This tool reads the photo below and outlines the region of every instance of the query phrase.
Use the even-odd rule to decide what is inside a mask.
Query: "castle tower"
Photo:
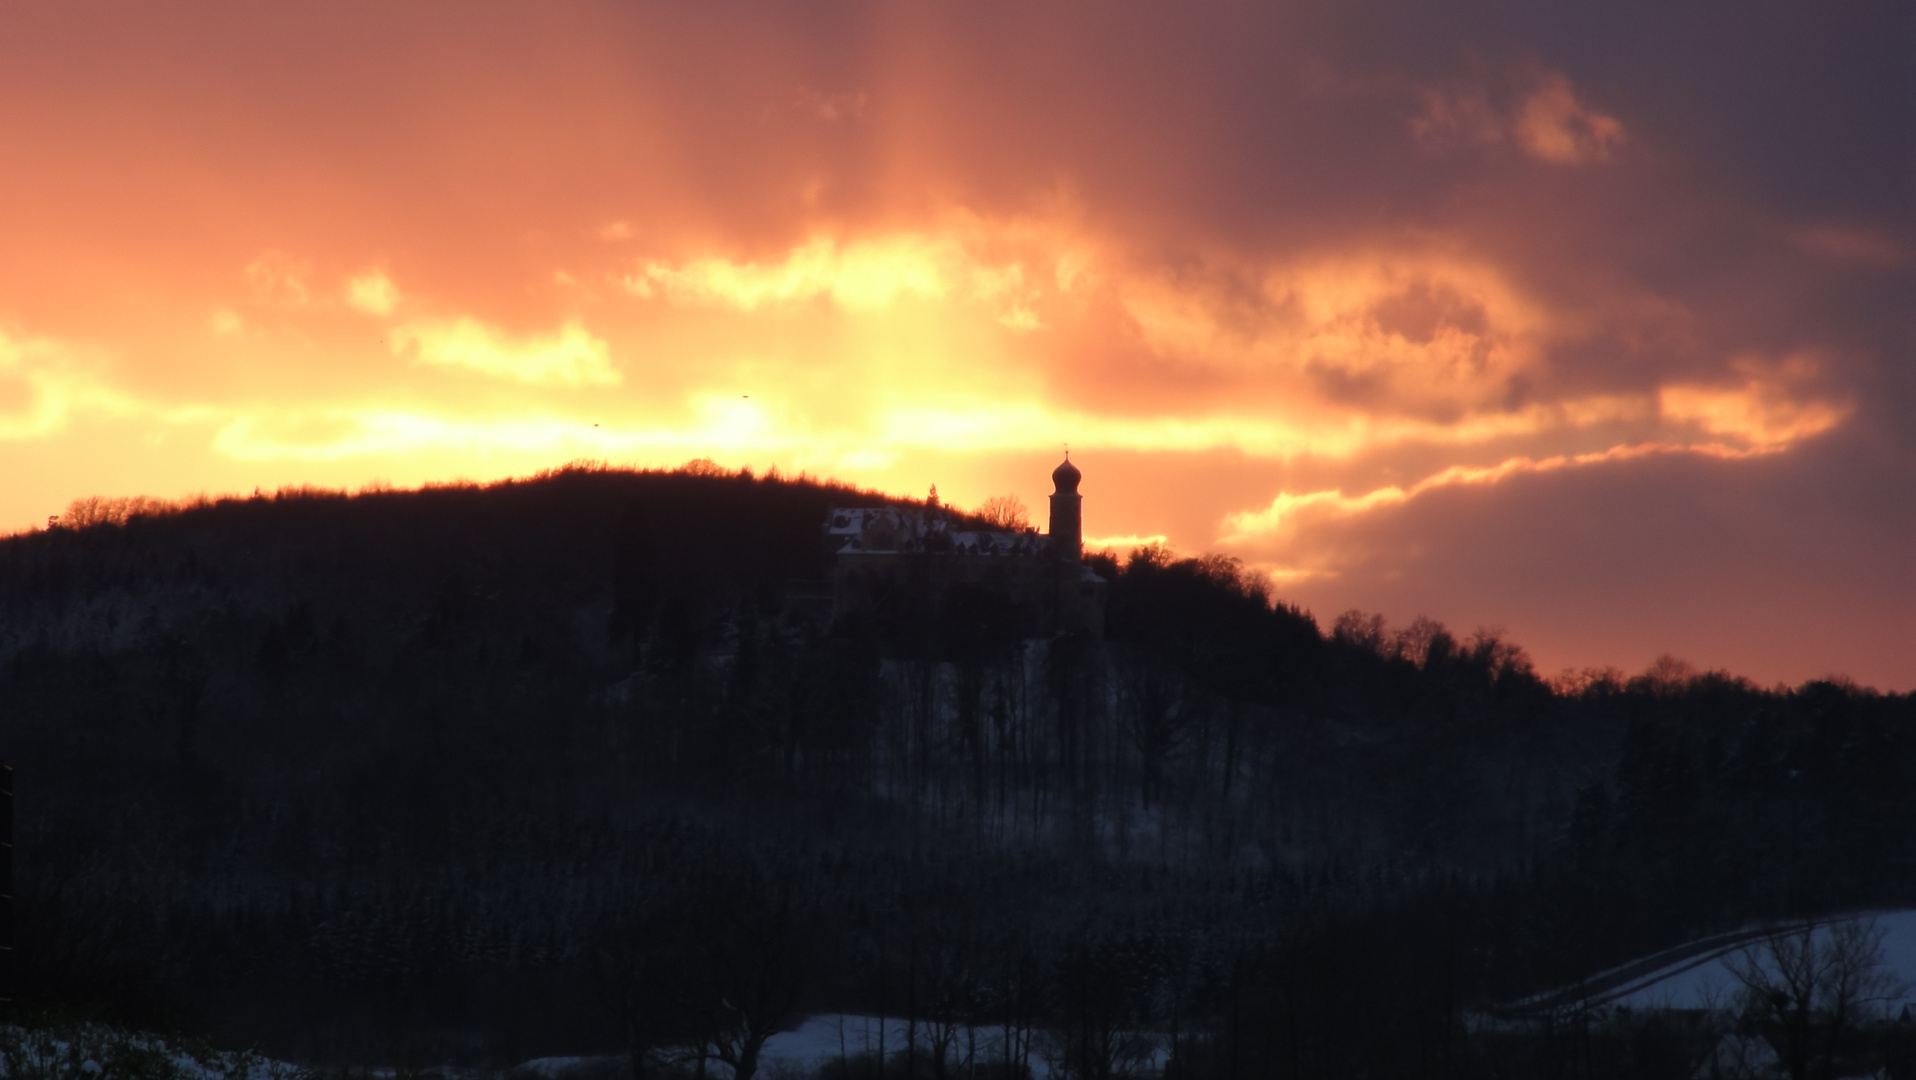
[[[1075,562],[1082,558],[1082,497],[1077,490],[1083,474],[1069,461],[1068,457],[1052,474],[1055,490],[1050,497],[1050,516],[1049,533],[1051,546],[1062,556]]]

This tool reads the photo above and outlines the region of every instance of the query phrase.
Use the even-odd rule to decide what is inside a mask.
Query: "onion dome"
[[[1080,470],[1070,462],[1068,458],[1051,473],[1057,494],[1075,494],[1082,477]]]

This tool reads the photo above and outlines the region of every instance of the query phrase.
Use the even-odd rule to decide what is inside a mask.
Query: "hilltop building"
[[[959,593],[986,598],[1028,638],[1077,633],[1103,638],[1106,582],[1082,562],[1082,497],[1077,490],[1083,474],[1067,459],[1054,470],[1049,533],[969,528],[960,516],[940,507],[832,508],[822,530],[826,551],[832,560],[832,619],[834,624],[889,611],[904,611],[934,618],[944,613]]]

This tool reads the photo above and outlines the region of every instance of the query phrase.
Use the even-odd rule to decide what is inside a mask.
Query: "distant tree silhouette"
[[[1015,494],[988,497],[980,506],[975,515],[981,522],[994,529],[1022,532],[1031,526],[1028,509]]]

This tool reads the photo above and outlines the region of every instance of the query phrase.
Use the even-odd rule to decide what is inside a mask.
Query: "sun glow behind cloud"
[[[647,367],[641,395],[610,409],[542,396],[536,418],[482,420],[413,408],[335,406],[329,426],[294,419],[275,437],[273,420],[252,416],[217,445],[251,459],[335,460],[428,447],[467,448],[491,436],[502,446],[637,454],[694,451],[819,462],[894,459],[903,451],[961,447],[973,452],[1032,452],[1069,433],[1080,446],[1143,452],[1231,451],[1259,459],[1354,459],[1392,447],[1477,445],[1607,435],[1620,447],[1674,425],[1757,449],[1779,449],[1840,424],[1845,406],[1805,395],[1804,378],[1757,372],[1735,387],[1677,384],[1640,392],[1563,395],[1511,391],[1548,368],[1546,353],[1567,320],[1520,292],[1490,265],[1429,250],[1374,251],[1269,264],[1212,265],[1174,277],[1102,252],[1120,249],[1060,223],[1002,222],[952,210],[958,228],[841,238],[820,234],[772,259],[644,258],[636,270],[612,273],[625,299],[606,302],[594,319],[631,354],[686,353],[674,339],[688,332],[712,339],[695,366]],[[572,315],[554,332],[513,335],[470,316],[406,319],[385,329],[389,352],[422,367],[475,374],[548,392],[622,385],[609,339]],[[1070,355],[1127,341],[1141,359],[1128,406],[1090,408],[1071,387]],[[380,273],[352,278],[346,294],[361,313],[392,316],[399,289]],[[1210,389],[1149,402],[1154,364],[1203,372]],[[1005,325],[1011,311],[1033,312],[1015,328]],[[286,294],[281,269],[271,295]]]
[[[1814,360],[1726,363],[1727,382],[1684,382],[1632,391],[1551,395],[1538,389],[1552,347],[1576,321],[1516,288],[1490,264],[1425,247],[1297,257],[1278,263],[1213,262],[1172,275],[1123,257],[1122,244],[1060,221],[997,221],[957,207],[941,215],[948,228],[841,237],[821,233],[771,259],[644,257],[634,269],[601,271],[618,289],[591,317],[564,315],[557,330],[513,333],[470,315],[402,317],[400,288],[381,270],[348,276],[339,293],[348,309],[381,321],[385,354],[417,369],[523,387],[521,397],[480,407],[360,402],[149,403],[102,389],[56,361],[49,345],[7,338],[0,371],[32,388],[30,408],[14,411],[9,431],[52,431],[76,410],[225,419],[210,447],[237,460],[324,462],[481,448],[545,455],[591,454],[664,465],[687,453],[825,469],[894,461],[913,451],[1035,453],[1069,435],[1079,447],[1147,453],[1233,452],[1254,459],[1354,461],[1393,451],[1598,441],[1597,448],[1518,455],[1497,466],[1453,465],[1409,487],[1279,494],[1269,509],[1231,511],[1215,538],[1239,545],[1328,507],[1346,514],[1393,505],[1435,487],[1629,458],[1650,448],[1728,456],[1779,451],[1841,425],[1851,406],[1816,394]],[[268,320],[322,350],[346,328],[315,287],[312,262],[272,251],[243,268],[253,297],[225,297],[209,330],[225,338]],[[1125,405],[1091,407],[1071,388],[1073,354],[1117,346],[1136,355]],[[626,383],[612,343],[628,355],[676,353],[677,365],[645,366],[632,395],[602,396]],[[1152,388],[1168,372],[1187,384],[1152,402]],[[405,298],[406,311],[445,309],[423,292]],[[1203,371],[1195,394],[1179,372]]]

